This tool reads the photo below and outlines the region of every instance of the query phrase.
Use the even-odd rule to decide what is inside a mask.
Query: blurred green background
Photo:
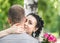
[[[45,32],[48,32],[53,34],[57,37],[59,37],[60,35],[60,15],[59,10],[60,12],[60,4],[59,6],[60,2],[59,0],[38,0],[38,12],[39,16],[41,16],[43,18],[44,22],[44,28]],[[9,25],[7,21],[7,17],[8,15],[7,14],[9,13],[7,13],[10,6],[12,6],[14,4],[19,4],[23,6],[24,6],[24,0],[0,0],[0,30],[6,29],[10,26]]]

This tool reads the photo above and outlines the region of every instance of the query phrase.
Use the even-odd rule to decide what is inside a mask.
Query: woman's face
[[[32,16],[32,15],[28,15],[30,16],[27,16],[27,19],[24,25],[25,27],[26,32],[31,35],[32,33],[32,32],[36,31],[36,26],[37,22],[35,18],[35,17]]]

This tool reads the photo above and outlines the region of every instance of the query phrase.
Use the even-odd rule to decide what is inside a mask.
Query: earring
[[[34,33],[36,32],[33,32],[33,36],[34,38],[36,34]]]

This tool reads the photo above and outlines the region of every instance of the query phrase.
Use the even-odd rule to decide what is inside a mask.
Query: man
[[[17,23],[19,23],[20,23],[21,27],[20,29],[22,29],[21,33],[23,30],[24,32],[20,34],[8,34],[8,31],[7,33],[8,35],[1,38],[0,39],[0,43],[38,43],[38,40],[32,37],[25,33],[24,29],[24,25],[26,18],[25,17],[24,10],[21,6],[17,5],[13,5],[9,10],[8,15],[8,20],[11,25],[11,26]],[[20,24],[16,24],[18,25]],[[8,30],[8,29],[7,28],[7,30]],[[2,32],[2,34],[3,34],[3,33]]]

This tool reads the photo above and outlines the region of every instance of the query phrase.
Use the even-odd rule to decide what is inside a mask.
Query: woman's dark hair
[[[27,16],[31,15],[35,17],[37,21],[36,27],[39,29],[35,32],[35,37],[39,37],[39,35],[42,29],[44,23],[41,17],[40,18],[37,14],[31,13],[28,15]],[[32,35],[33,37],[33,32]]]

